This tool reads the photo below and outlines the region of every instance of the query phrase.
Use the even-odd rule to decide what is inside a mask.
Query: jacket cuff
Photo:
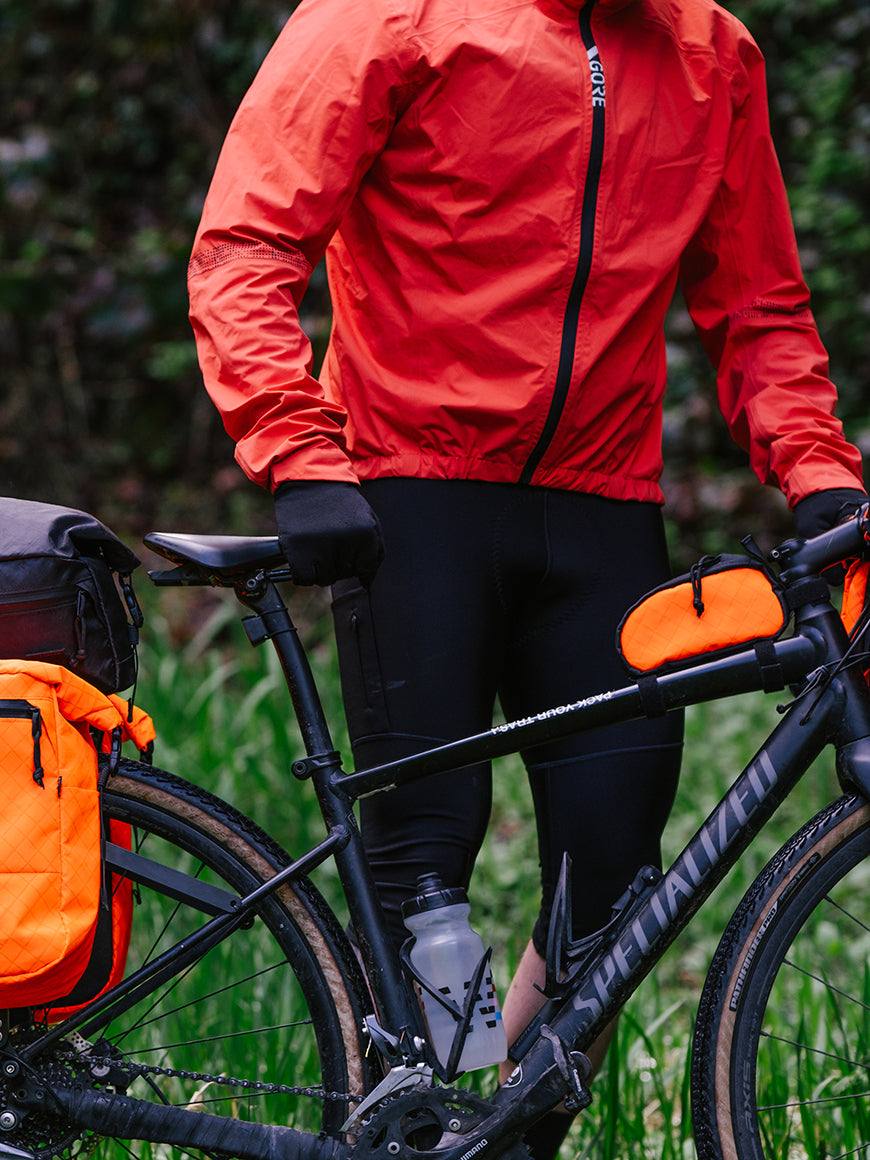
[[[800,501],[810,495],[823,491],[835,489],[849,489],[863,491],[867,490],[860,473],[855,474],[845,467],[833,465],[827,470],[802,473],[796,478],[792,477],[788,483],[788,487],[783,489],[786,494],[789,509],[793,510]]]
[[[330,448],[316,447],[301,449],[293,455],[272,464],[269,477],[269,490],[274,492],[279,485],[285,482],[301,480],[325,480],[349,483],[359,485],[359,480],[348,459],[334,445]]]

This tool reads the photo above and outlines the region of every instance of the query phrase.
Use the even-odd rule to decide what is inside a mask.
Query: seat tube
[[[256,590],[249,586],[238,597],[257,614],[244,623],[252,644],[269,639],[275,648],[288,686],[307,757],[292,764],[294,776],[312,781],[325,823],[331,833],[345,836],[334,855],[369,984],[380,1017],[409,1055],[418,1054],[414,1045],[414,1020],[399,961],[386,924],[353,809],[353,798],[335,783],[342,773],[340,755],[335,749],[308,659],[285,603],[274,585],[264,580]]]

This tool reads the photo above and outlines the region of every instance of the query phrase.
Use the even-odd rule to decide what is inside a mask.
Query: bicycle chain
[[[363,1096],[349,1093],[329,1092],[321,1088],[273,1084],[224,1076],[193,1072],[154,1065],[138,1064],[121,1065],[123,1070],[130,1072],[132,1079],[144,1075],[156,1075],[218,1085],[252,1090],[265,1095],[293,1095],[319,1099],[325,1102],[332,1101],[362,1100]]]

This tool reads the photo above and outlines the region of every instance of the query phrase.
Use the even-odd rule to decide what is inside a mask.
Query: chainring
[[[389,1097],[377,1106],[355,1131],[356,1141],[353,1160],[410,1160],[416,1154],[436,1154],[439,1149],[456,1147],[459,1138],[485,1119],[492,1109],[487,1101],[471,1092],[447,1087],[418,1088]],[[528,1160],[529,1154],[525,1145],[518,1143],[499,1153],[503,1160]]]

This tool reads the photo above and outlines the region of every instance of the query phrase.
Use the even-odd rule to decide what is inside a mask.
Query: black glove
[[[841,488],[834,488],[811,494],[798,502],[793,511],[795,525],[798,535],[804,539],[808,539],[827,531],[849,518],[868,498],[867,494],[859,489]]]
[[[383,557],[383,542],[379,521],[358,487],[352,484],[334,481],[306,480],[281,483],[274,493],[275,511],[281,548],[289,564],[295,583],[301,585],[329,585],[339,579],[357,577],[365,586],[369,585]]]

